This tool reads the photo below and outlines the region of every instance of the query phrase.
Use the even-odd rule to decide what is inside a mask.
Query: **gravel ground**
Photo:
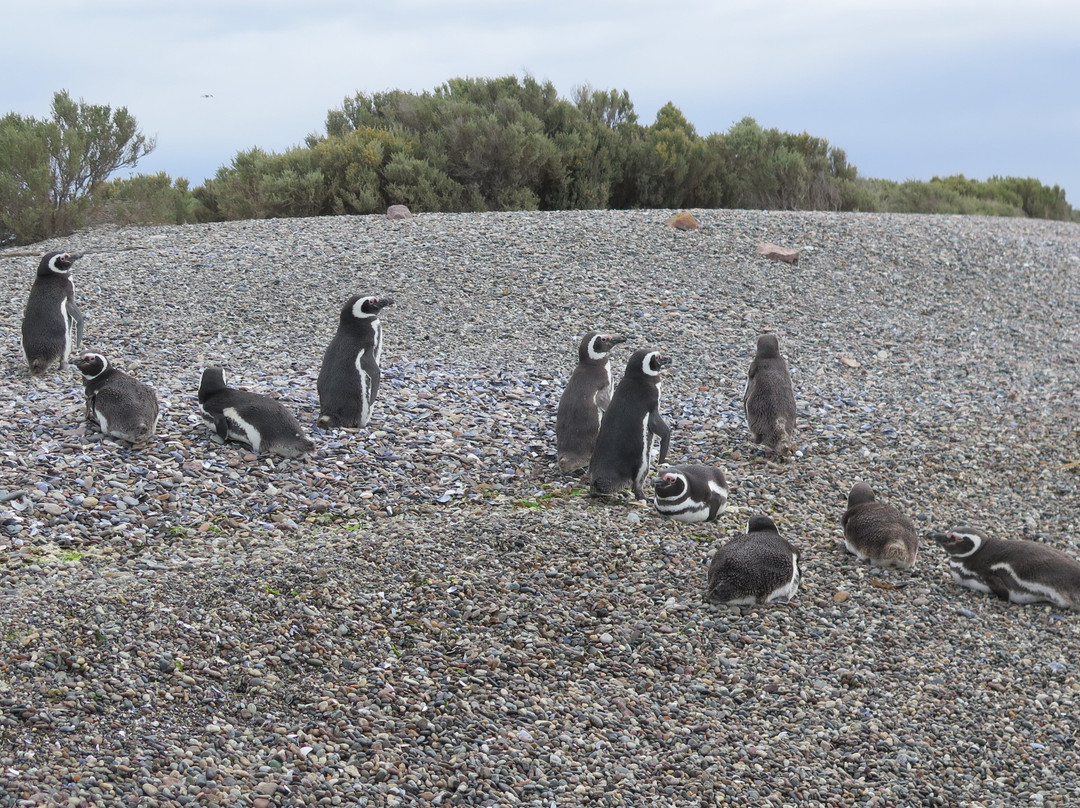
[[[681,233],[662,224],[671,211],[436,215],[396,222],[373,216],[94,230],[2,255],[6,391],[0,413],[0,806],[47,805],[471,805],[1066,806],[1080,804],[1080,614],[1003,604],[952,584],[942,550],[925,545],[912,572],[875,571],[844,552],[839,522],[851,484],[865,479],[927,532],[966,520],[999,537],[1044,540],[1080,558],[1076,418],[1079,379],[1080,229],[1076,224],[968,217],[696,211],[702,229]],[[554,457],[554,412],[582,334],[593,327],[632,335],[613,355],[617,377],[634,347],[656,345],[674,358],[660,401],[672,433],[670,462],[713,462],[727,471],[733,490],[721,521],[698,527],[665,522],[643,505],[590,501],[584,479],[559,473]],[[31,380],[19,350],[19,322],[39,255],[52,248],[86,252],[72,273],[87,322],[85,345],[157,389],[165,412],[152,445],[137,452],[83,424],[83,387],[72,367]],[[384,383],[368,430],[317,430],[316,375],[343,301],[355,292],[396,298],[384,314]],[[710,552],[756,512],[768,512],[803,555],[804,583],[790,606],[724,608],[701,602]],[[293,461],[211,441],[197,411],[197,379],[204,364],[223,364],[234,385],[276,396],[296,413],[317,446],[313,455]],[[749,441],[740,401],[757,334],[775,329],[792,371],[800,413],[798,457],[778,466]],[[753,255],[762,240],[803,250],[796,267]]]

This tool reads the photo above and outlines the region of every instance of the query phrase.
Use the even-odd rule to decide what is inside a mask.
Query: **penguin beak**
[[[376,310],[380,310],[384,308],[393,304],[394,300],[388,297],[379,297],[374,301],[373,306]]]
[[[613,344],[618,344],[627,342],[629,338],[627,336],[617,335],[612,336],[607,336],[605,339]]]
[[[85,254],[79,253],[67,253],[67,259],[72,262],[73,262],[81,258]]]

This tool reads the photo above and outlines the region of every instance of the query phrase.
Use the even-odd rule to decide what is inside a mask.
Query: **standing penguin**
[[[705,599],[711,602],[732,605],[749,605],[774,602],[787,602],[797,593],[801,577],[799,566],[800,554],[791,544],[781,537],[773,520],[765,515],[755,515],[749,521],[746,532],[735,536],[715,551],[709,570]]]
[[[365,427],[369,421],[381,378],[382,337],[379,316],[381,309],[394,303],[390,297],[358,296],[350,297],[341,310],[337,332],[325,351],[317,383],[320,406],[319,426],[325,427]]]
[[[780,356],[778,338],[772,332],[758,337],[755,359],[750,364],[747,383],[743,399],[745,413],[753,442],[767,446],[779,455],[785,456],[794,452],[797,446],[794,436],[796,424],[796,406],[791,380],[786,361]]]
[[[578,364],[571,375],[560,399],[556,419],[557,462],[562,471],[571,472],[588,466],[593,452],[603,415],[610,403],[614,387],[608,356],[615,345],[626,341],[627,337],[607,335],[594,331],[585,335],[578,346]]]
[[[643,484],[649,472],[654,436],[660,436],[659,463],[664,463],[669,448],[670,430],[659,414],[660,372],[672,362],[657,350],[641,348],[631,355],[622,378],[615,390],[603,418],[589,466],[592,495],[613,495],[630,486],[637,500],[645,500]]]
[[[146,384],[117,369],[103,355],[96,353],[87,353],[73,363],[83,376],[86,399],[86,418],[98,425],[102,433],[128,441],[136,446],[145,445],[155,433],[160,416],[159,402],[153,389]]]
[[[918,551],[918,536],[913,522],[891,505],[875,502],[875,493],[869,484],[860,481],[852,487],[848,497],[848,507],[841,520],[847,550],[873,565],[901,569],[909,569],[914,565]]]
[[[313,443],[303,435],[300,425],[294,416],[279,402],[267,396],[227,387],[224,371],[217,367],[207,367],[202,373],[198,396],[205,423],[223,440],[229,439],[249,445],[256,451],[268,451],[287,457],[297,457],[314,449]]]
[[[983,531],[969,526],[954,526],[945,533],[934,533],[928,536],[948,552],[950,572],[956,583],[975,590],[996,595],[1000,599],[1019,604],[1049,602],[1063,608],[1080,609],[1080,563],[1061,551],[1040,543],[1024,540],[1001,540],[988,537]]]
[[[654,504],[660,514],[669,518],[686,523],[697,523],[715,520],[727,502],[728,492],[726,478],[722,469],[699,464],[669,466],[654,483]]]
[[[66,363],[73,349],[81,345],[84,319],[74,299],[74,288],[70,275],[72,264],[83,255],[78,253],[50,252],[43,256],[39,264],[25,309],[22,325],[22,348],[31,374],[42,375],[53,362]]]

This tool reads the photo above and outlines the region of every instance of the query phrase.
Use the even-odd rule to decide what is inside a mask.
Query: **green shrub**
[[[129,178],[112,180],[102,184],[93,194],[93,205],[87,219],[94,222],[111,222],[119,224],[182,224],[211,221],[214,214],[189,190],[187,179],[179,178],[174,183],[164,171],[154,175],[136,175]]]

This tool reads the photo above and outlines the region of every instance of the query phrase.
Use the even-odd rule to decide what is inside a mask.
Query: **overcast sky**
[[[431,91],[452,77],[531,76],[552,83],[564,98],[580,85],[628,91],[641,123],[648,124],[667,101],[674,102],[701,135],[725,131],[746,115],[763,126],[816,135],[845,150],[860,175],[901,181],[956,174],[984,180],[993,175],[1031,177],[1063,187],[1072,206],[1080,208],[1080,3],[1075,0],[680,0],[668,4],[651,0],[546,0],[542,2],[426,0],[313,0],[113,1],[0,0],[7,35],[0,51],[0,111],[46,118],[54,92],[65,88],[76,100],[127,108],[158,147],[135,171],[186,177],[196,186],[249,147],[281,152],[324,130],[326,114],[357,92]]]

